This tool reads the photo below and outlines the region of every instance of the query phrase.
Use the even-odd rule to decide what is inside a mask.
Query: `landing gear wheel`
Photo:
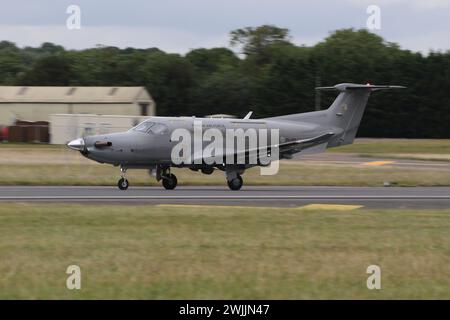
[[[177,184],[177,179],[175,175],[173,174],[169,174],[168,176],[163,178],[162,183],[164,188],[168,190],[172,190],[176,188]]]
[[[129,183],[127,179],[123,178],[121,178],[118,182],[118,188],[121,190],[127,190],[129,186]]]
[[[202,168],[201,171],[203,174],[210,175],[214,172],[214,168],[212,167],[205,167],[207,168]]]
[[[237,177],[229,181],[228,180],[228,185],[231,190],[235,191],[240,190],[243,184],[243,180],[241,176],[239,174]]]

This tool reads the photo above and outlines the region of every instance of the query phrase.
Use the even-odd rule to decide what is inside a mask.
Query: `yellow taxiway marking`
[[[342,211],[353,210],[358,209],[364,207],[361,205],[351,205],[331,204],[310,204],[300,207],[297,208],[300,209],[304,209],[323,210],[335,210]]]
[[[396,161],[370,161],[372,162],[367,162],[363,163],[363,165],[374,166],[381,166],[394,163]]]
[[[352,205],[330,204],[310,204],[302,206],[296,207],[269,207],[247,206],[239,206],[229,205],[231,206],[223,205],[200,205],[178,204],[158,204],[157,207],[180,208],[196,208],[215,209],[219,208],[226,209],[259,209],[263,208],[291,210],[294,209],[322,210],[335,210],[342,211],[358,209],[365,206],[359,205]]]

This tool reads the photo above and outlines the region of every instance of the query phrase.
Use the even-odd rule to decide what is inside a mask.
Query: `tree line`
[[[289,30],[269,25],[234,30],[230,34],[230,48],[194,49],[184,55],[167,53],[157,48],[140,49],[100,46],[83,50],[68,50],[56,44],[46,43],[37,48],[29,47],[20,48],[8,41],[0,41],[0,85],[38,86],[145,86],[156,101],[158,115],[192,115],[201,116],[219,113],[233,114],[240,117],[252,110],[256,118],[292,113],[312,111],[316,108],[327,108],[337,93],[322,93],[319,101],[314,88],[345,82],[405,85],[408,89],[392,92],[374,93],[370,100],[358,136],[371,137],[441,138],[450,138],[450,52],[431,52],[427,55],[402,49],[397,44],[388,42],[379,36],[364,30],[344,29],[333,32],[324,40],[313,46],[297,46],[291,42]]]

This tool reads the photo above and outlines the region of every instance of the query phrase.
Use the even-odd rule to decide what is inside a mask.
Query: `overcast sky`
[[[366,11],[368,5],[375,4],[381,8],[381,29],[374,32],[384,37],[387,41],[396,42],[403,48],[426,53],[430,50],[450,50],[450,0],[342,0],[338,1],[326,0],[305,1],[297,0],[117,0],[16,0],[12,1],[0,0],[0,40],[10,40],[21,46],[37,46],[44,42],[53,42],[71,49],[78,49],[92,47],[98,44],[122,47],[137,47],[142,48],[157,47],[168,52],[184,53],[194,48],[228,46],[228,31],[247,26],[256,26],[264,24],[272,24],[290,29],[294,44],[312,45],[323,39],[333,30],[344,28],[365,28],[368,15]],[[81,9],[81,30],[67,30],[66,21],[69,16],[65,11],[70,4],[78,5]]]

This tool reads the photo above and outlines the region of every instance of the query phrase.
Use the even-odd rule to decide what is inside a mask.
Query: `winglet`
[[[251,115],[252,115],[253,111],[252,111],[248,112],[248,114],[242,119],[245,120],[250,119]]]

